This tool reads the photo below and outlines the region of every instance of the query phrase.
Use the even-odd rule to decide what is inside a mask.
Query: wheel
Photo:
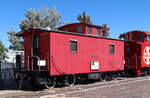
[[[144,76],[147,76],[148,75],[148,71],[146,71],[148,70],[144,71]]]
[[[101,72],[100,75],[100,81],[106,81],[107,80],[107,76],[106,72]]]
[[[73,73],[72,75],[67,75],[66,78],[66,83],[65,84],[69,86],[73,86],[76,82],[76,77]]]
[[[20,77],[20,73],[19,72],[15,72],[14,77],[15,75],[15,80],[18,81]]]
[[[32,86],[38,89],[41,88],[40,79],[39,77],[35,76],[30,76],[30,82]]]
[[[22,88],[22,84],[24,77],[25,76],[21,73],[16,73],[16,81],[18,84],[18,88],[21,89]]]
[[[150,70],[148,70],[148,75],[150,75]]]
[[[46,88],[51,89],[49,88],[54,88],[56,84],[56,79],[54,78],[47,78],[46,81],[46,83],[44,84]]]
[[[117,80],[118,76],[118,72],[112,72],[112,80]]]
[[[19,81],[19,89],[23,88],[22,87],[23,78],[20,78]]]

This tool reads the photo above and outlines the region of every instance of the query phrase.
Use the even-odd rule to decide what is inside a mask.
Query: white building
[[[20,55],[24,56],[24,51],[16,51],[8,50],[10,51],[6,52],[6,54],[8,58],[5,59],[6,62],[10,62],[15,63],[15,59],[16,55]],[[23,58],[22,57],[22,59],[23,59]]]

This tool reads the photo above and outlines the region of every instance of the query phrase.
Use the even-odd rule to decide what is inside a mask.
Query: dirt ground
[[[150,76],[148,76],[146,77],[127,78],[119,78],[118,80],[108,81],[103,82],[95,81],[77,84],[71,87],[66,86],[62,87],[57,87],[52,89],[48,89],[36,90],[28,83],[24,83],[23,85],[23,89],[21,90],[17,90],[17,88],[7,89],[1,89],[0,92],[0,97],[3,98],[150,98]]]

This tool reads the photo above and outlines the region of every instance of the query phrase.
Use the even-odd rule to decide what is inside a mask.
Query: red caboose
[[[68,84],[70,85],[74,84],[77,77],[79,78],[86,77],[90,78],[93,77],[97,77],[97,76],[102,79],[106,79],[106,77],[116,75],[116,72],[124,70],[124,43],[122,40],[106,38],[100,37],[105,33],[102,26],[91,25],[87,24],[75,23],[76,24],[71,24],[61,27],[57,30],[49,30],[37,28],[34,28],[18,33],[18,36],[22,36],[24,40],[24,44],[25,64],[25,70],[22,70],[19,72],[27,74],[30,77],[31,83],[38,84],[34,82],[41,81],[43,81],[39,83],[43,83],[48,87],[54,86],[56,81],[63,81],[67,82],[64,84]],[[38,81],[37,78],[41,78]]]
[[[132,32],[128,32],[124,34],[119,35],[121,36],[119,37],[122,38],[128,41],[125,41],[125,66],[126,71],[131,72],[134,74],[139,75],[145,74],[145,75],[150,73],[150,34],[149,32],[139,31],[130,31]]]

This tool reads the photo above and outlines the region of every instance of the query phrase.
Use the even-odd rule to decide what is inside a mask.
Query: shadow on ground
[[[6,79],[4,80],[0,80],[0,91],[5,90],[15,90],[30,91],[36,91],[45,89],[47,89],[43,87],[36,89],[38,88],[35,88],[31,85],[29,81],[25,80],[24,80],[22,84],[22,88],[20,90],[19,87],[19,83],[14,79]],[[91,84],[95,82],[101,82],[101,81],[97,79],[93,80],[88,80],[84,79],[86,80],[82,80],[76,81],[78,82],[74,85],[84,85]],[[62,88],[66,86],[67,85],[63,85],[62,83],[62,85],[58,84],[60,85],[57,84],[55,88]],[[119,80],[123,80],[121,79],[126,77],[121,77],[121,78],[116,79]],[[109,79],[108,81],[110,81]],[[129,76],[128,77],[129,79]]]

